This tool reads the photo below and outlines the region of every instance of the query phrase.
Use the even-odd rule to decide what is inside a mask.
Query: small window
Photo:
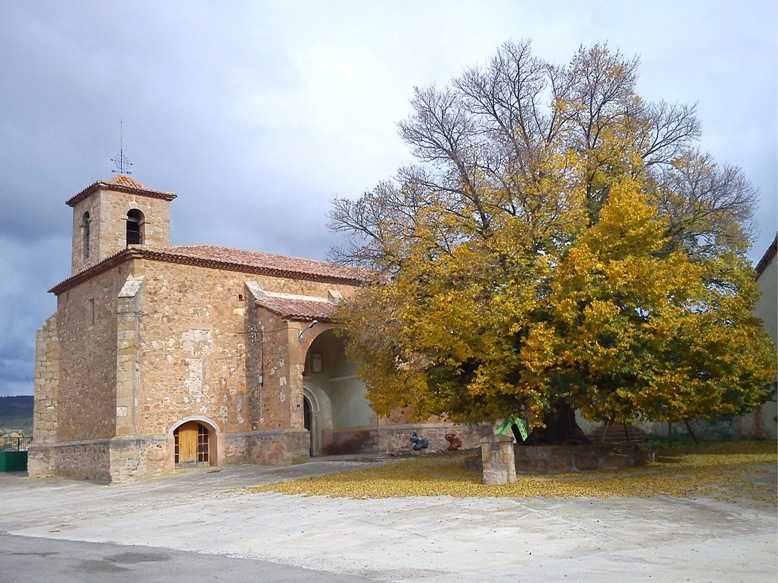
[[[320,352],[313,352],[311,355],[311,372],[315,374],[319,374],[323,372],[323,354]]]
[[[136,209],[132,209],[127,214],[126,239],[127,245],[139,244],[143,244],[143,235],[144,217],[142,212]]]
[[[82,232],[83,258],[86,259],[89,257],[90,251],[90,230],[91,218],[89,212],[85,212],[82,219],[82,226],[81,224]]]
[[[312,374],[320,374],[324,372],[324,363],[323,354],[320,352],[311,352],[306,356],[304,368],[303,376],[309,376]]]

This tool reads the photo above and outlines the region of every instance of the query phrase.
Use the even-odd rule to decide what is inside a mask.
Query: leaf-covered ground
[[[688,446],[657,452],[656,461],[648,466],[629,470],[544,476],[519,476],[514,484],[499,486],[484,486],[480,480],[480,474],[464,469],[463,454],[430,454],[399,461],[393,460],[377,466],[323,476],[276,483],[250,488],[252,492],[274,492],[299,495],[359,498],[376,498],[420,496],[489,497],[591,497],[596,498],[665,496],[687,498],[706,496],[729,502],[776,506],[776,466],[778,459],[775,442],[753,442],[741,441]]]

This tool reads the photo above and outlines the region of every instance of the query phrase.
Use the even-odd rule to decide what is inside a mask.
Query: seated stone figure
[[[419,437],[416,432],[412,432],[410,440],[413,444],[412,451],[421,451],[429,448],[429,439]]]
[[[445,435],[445,439],[449,442],[448,451],[458,451],[462,446],[462,441],[456,434],[450,433]]]

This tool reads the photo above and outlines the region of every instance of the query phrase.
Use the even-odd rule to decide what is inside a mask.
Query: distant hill
[[[33,415],[33,396],[11,396],[9,397],[0,397],[0,435],[6,434],[15,431],[27,435],[32,435]]]

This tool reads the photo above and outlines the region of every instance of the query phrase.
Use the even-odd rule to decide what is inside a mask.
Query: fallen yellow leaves
[[[357,499],[420,496],[484,497],[591,497],[595,498],[664,496],[686,498],[705,496],[733,503],[749,501],[761,505],[776,506],[776,446],[774,442],[728,442],[695,446],[658,454],[655,463],[642,468],[595,473],[536,476],[519,475],[515,483],[502,486],[483,486],[480,474],[464,469],[463,455],[449,453],[431,454],[405,460],[389,460],[381,465],[323,476],[270,484],[248,488],[252,492],[273,492],[311,496],[345,497]]]

